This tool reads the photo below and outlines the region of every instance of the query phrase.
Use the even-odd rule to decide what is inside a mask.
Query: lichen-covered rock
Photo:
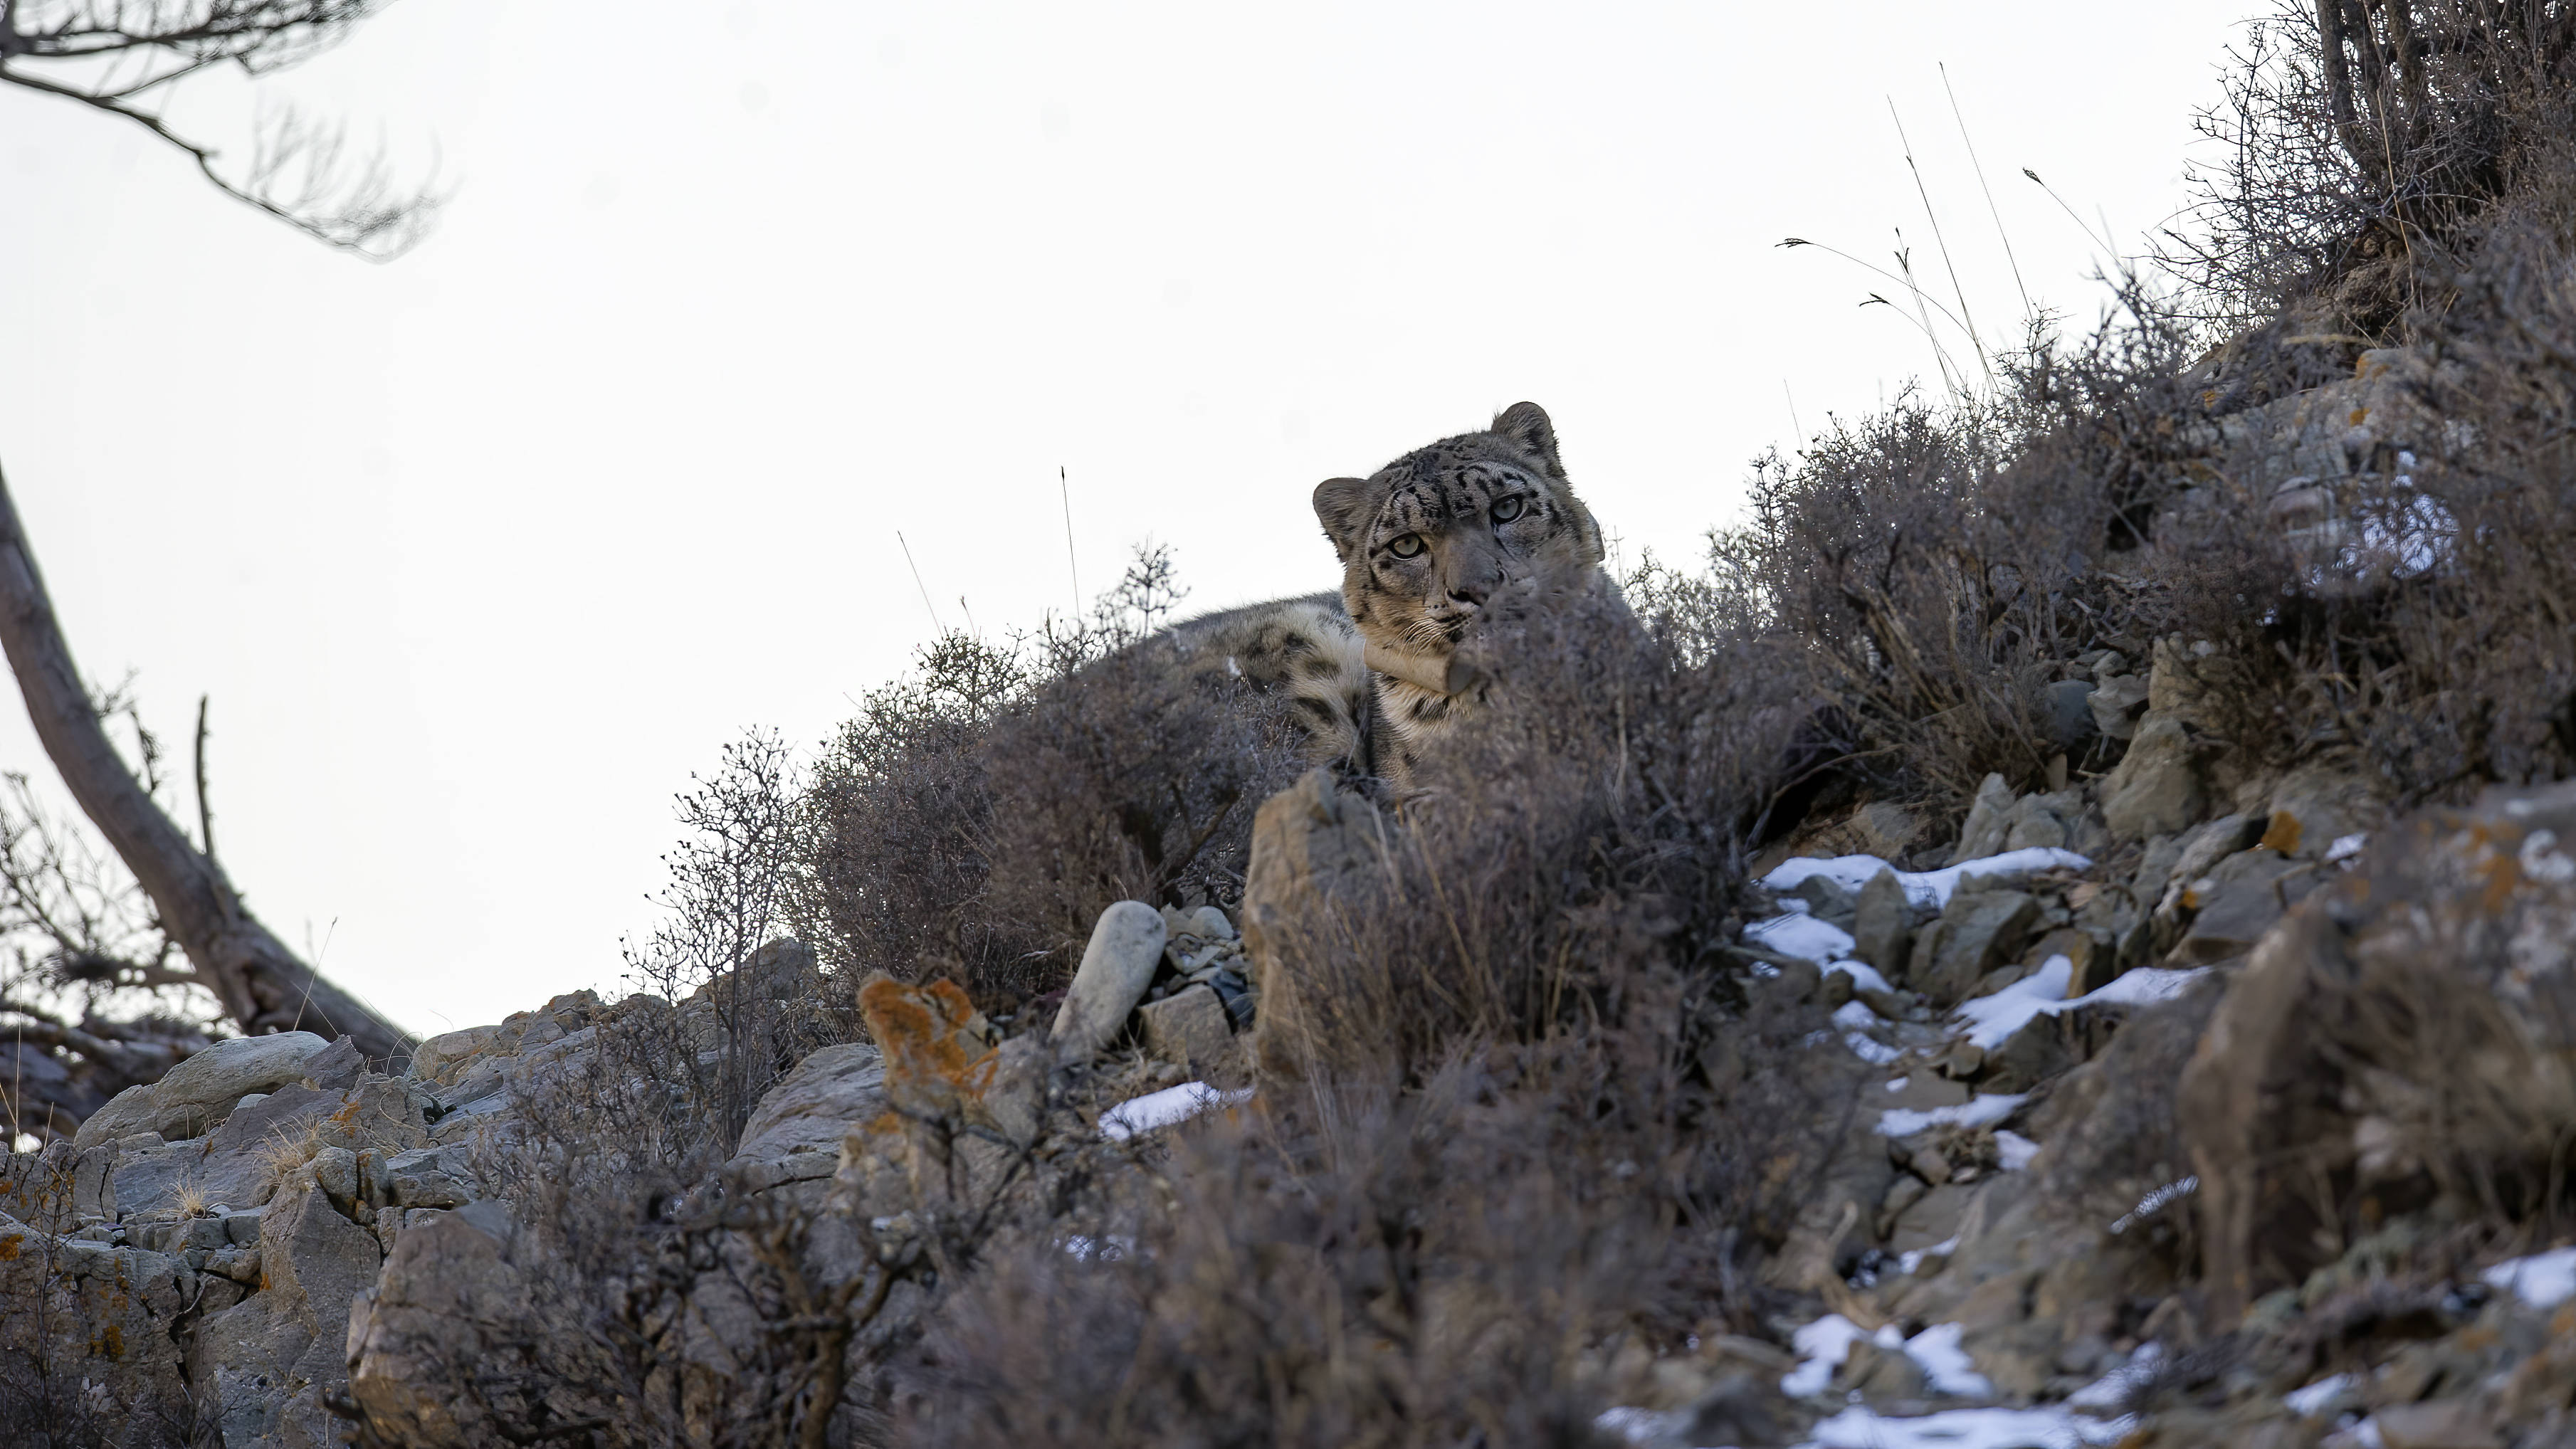
[[[2535,790],[2493,790],[2472,809],[2427,811],[2376,839],[2357,868],[2312,895],[2262,941],[2216,1013],[2182,1081],[2180,1115],[2197,1175],[2213,1322],[2229,1323],[2258,1295],[2315,1267],[2322,1245],[2358,1235],[2358,1226],[2430,1195],[2488,1193],[2513,1182],[2542,1183],[2576,1125],[2576,783]],[[2321,1201],[2315,1184],[2348,1184]]]

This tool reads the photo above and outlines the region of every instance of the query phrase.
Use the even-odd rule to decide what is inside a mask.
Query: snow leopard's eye
[[[1419,556],[1424,550],[1424,542],[1418,534],[1405,534],[1390,542],[1387,550],[1398,559],[1409,559]]]
[[[1523,514],[1525,506],[1524,499],[1518,496],[1511,496],[1500,500],[1493,505],[1491,515],[1494,522],[1498,524],[1511,522]]]

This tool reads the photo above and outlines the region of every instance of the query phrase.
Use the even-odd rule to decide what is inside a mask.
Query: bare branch
[[[93,107],[132,122],[189,156],[217,189],[332,246],[382,261],[398,256],[422,240],[445,198],[432,179],[416,188],[398,187],[382,149],[362,159],[350,155],[339,127],[311,124],[288,109],[265,110],[257,123],[247,166],[223,167],[219,148],[178,133],[148,99],[206,68],[230,64],[253,78],[293,65],[336,43],[389,0],[0,0],[0,80]]]
[[[247,1032],[292,1030],[300,1024],[352,1036],[361,1052],[378,1059],[408,1053],[408,1035],[314,972],[250,914],[221,868],[193,846],[117,755],[106,735],[93,701],[82,686],[6,486],[0,479],[0,636],[39,737],[74,797],[151,899],[160,923],[177,942],[225,1010]]]

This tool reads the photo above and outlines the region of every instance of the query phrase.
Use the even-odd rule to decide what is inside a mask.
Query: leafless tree
[[[160,803],[157,746],[129,704],[94,697],[77,671],[5,480],[0,480],[0,639],[42,745],[114,860],[47,814],[23,774],[0,780],[0,1101],[9,1135],[62,1136],[121,1088],[150,1081],[228,1027],[249,1033],[302,1029],[349,1035],[370,1058],[406,1054],[410,1037],[304,963],[249,912],[215,857],[204,796],[202,717],[199,744],[200,837],[192,842]],[[332,246],[381,261],[401,254],[423,237],[440,199],[432,188],[398,186],[384,157],[352,158],[341,130],[283,109],[262,112],[245,161],[173,126],[167,104],[181,81],[223,66],[255,79],[295,64],[342,40],[388,0],[0,0],[0,81],[120,116],[188,155],[217,189]],[[133,726],[142,776],[117,751],[106,724],[120,714]]]
[[[440,201],[433,188],[400,186],[382,154],[359,159],[349,153],[341,127],[311,121],[290,109],[268,111],[258,121],[247,161],[227,162],[224,150],[172,127],[166,108],[174,86],[201,72],[226,65],[255,78],[293,65],[340,41],[389,0],[0,0],[0,80],[124,117],[187,154],[218,189],[331,245],[382,260],[398,255],[422,239]]]

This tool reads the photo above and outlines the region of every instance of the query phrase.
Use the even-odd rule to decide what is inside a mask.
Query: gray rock
[[[1166,999],[1146,1005],[1141,1012],[1142,1034],[1148,1050],[1161,1059],[1203,1072],[1230,1054],[1233,1044],[1225,1009],[1215,992],[1206,986],[1193,986]]]
[[[172,1141],[201,1135],[231,1112],[244,1094],[272,1091],[305,1078],[307,1065],[329,1045],[313,1032],[290,1033],[220,1040],[177,1064],[157,1083],[127,1089],[90,1117],[75,1135],[75,1146],[85,1148],[143,1131],[156,1131]]]
[[[1864,883],[1855,900],[1852,927],[1855,957],[1873,966],[1892,981],[1903,975],[1913,930],[1914,910],[1895,871],[1880,871]]]
[[[2008,818],[2015,802],[2014,795],[2001,775],[1989,774],[1980,785],[1962,829],[1960,840],[1948,863],[1955,864],[2000,853],[2008,826]]]
[[[345,1383],[345,1349],[351,1302],[375,1281],[380,1260],[375,1237],[335,1211],[323,1192],[315,1187],[265,1213],[259,1254],[266,1289],[203,1321],[190,1355],[196,1381],[206,1387],[225,1445],[322,1446],[338,1442],[339,1424],[323,1405]]]
[[[450,1449],[482,1443],[493,1437],[478,1410],[453,1390],[457,1373],[482,1357],[485,1330],[507,1334],[525,1315],[523,1280],[507,1258],[508,1225],[484,1223],[460,1212],[409,1215],[375,1287],[352,1302],[344,1345],[350,1394],[369,1428],[381,1442]]]
[[[2146,703],[2149,695],[2148,682],[2133,675],[2119,674],[2100,680],[2094,692],[2087,697],[2086,703],[2098,733],[2113,739],[2126,740],[2133,737],[2137,728],[2136,713]]]
[[[887,1111],[883,1060],[876,1046],[860,1043],[828,1047],[807,1057],[761,1099],[746,1123],[734,1158],[726,1166],[727,1175],[751,1192],[790,1183],[828,1179],[835,1171],[842,1142],[854,1125],[874,1119]]]
[[[1807,903],[1812,916],[1848,930],[1853,923],[1856,905],[1853,893],[1829,876],[1819,874],[1808,877],[1791,890],[1790,895]]]
[[[2221,862],[2217,870],[2185,887],[2182,904],[2198,910],[2174,953],[2188,963],[2203,964],[2226,960],[2247,953],[2315,878],[2273,850],[2259,848],[2238,853]]]
[[[453,1208],[478,1198],[465,1149],[455,1145],[414,1149],[386,1158],[385,1169],[393,1205],[406,1208]]]
[[[329,1090],[353,1087],[364,1073],[366,1063],[351,1037],[343,1035],[306,1063],[305,1076],[318,1088]]]
[[[1112,1040],[1144,994],[1158,966],[1166,938],[1166,927],[1158,910],[1141,902],[1123,901],[1111,905],[1099,917],[1076,975],[1056,1018],[1051,1035],[1059,1061],[1088,1060]]]
[[[1892,862],[1897,861],[1921,837],[1924,827],[1919,817],[1901,806],[1885,802],[1873,802],[1863,806],[1851,817],[1850,826],[1864,852]]]
[[[2042,911],[2038,900],[2025,892],[2002,889],[1955,895],[1947,911],[1918,937],[1908,971],[1908,985],[1945,1003],[1959,1000],[1987,973],[2016,956]]]
[[[417,1080],[440,1086],[452,1084],[461,1068],[481,1056],[502,1030],[498,1025],[486,1025],[448,1032],[421,1042],[414,1051],[409,1073]]]
[[[2176,718],[2151,714],[2139,727],[2127,753],[2101,784],[2101,808],[2104,821],[2114,836],[2127,841],[2181,831],[2199,820],[2206,810],[2207,796],[2197,756],[2184,727]]]
[[[2092,682],[2071,679],[2051,683],[2041,691],[2042,714],[2049,730],[2050,742],[2059,750],[2072,756],[2080,752],[2100,731],[2090,701],[2098,689]]]

